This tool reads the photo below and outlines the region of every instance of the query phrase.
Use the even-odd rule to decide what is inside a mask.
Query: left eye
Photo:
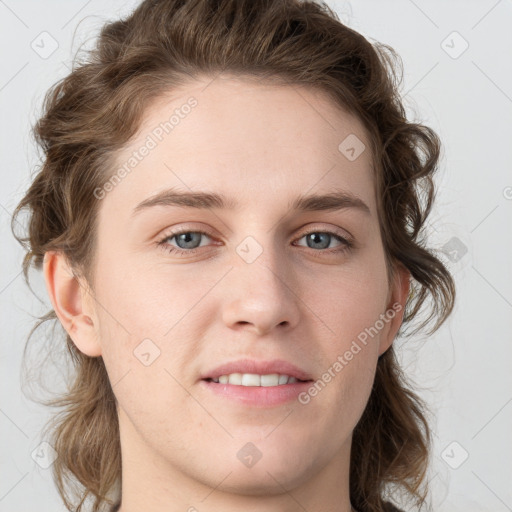
[[[210,237],[207,233],[200,231],[181,231],[183,232],[172,233],[166,236],[163,240],[159,242],[162,246],[170,252],[176,252],[181,253],[192,252],[199,246],[196,246],[197,241],[201,239],[201,235],[206,235],[209,239]],[[176,247],[169,245],[169,242],[175,238],[178,244],[183,244],[184,247]]]
[[[171,253],[184,254],[194,253],[201,245],[201,236],[204,235],[208,238],[212,238],[208,233],[201,231],[183,231],[168,234],[162,240],[158,242],[159,246]],[[333,238],[341,242],[341,246],[330,252],[340,252],[348,250],[353,247],[353,243],[347,239],[335,233],[327,231],[311,231],[302,235],[298,240],[307,237],[308,247],[312,249],[329,249]],[[177,247],[169,243],[176,238]],[[313,246],[308,245],[311,242]]]
[[[329,248],[330,242],[334,239],[338,240],[341,244],[343,246],[342,249],[347,249],[353,246],[347,239],[335,233],[329,232],[316,231],[312,231],[303,235],[299,240],[307,236],[307,241],[322,246],[320,247],[309,247],[312,248],[325,249]]]

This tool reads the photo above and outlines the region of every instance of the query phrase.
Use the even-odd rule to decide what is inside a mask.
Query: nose
[[[224,303],[223,320],[228,327],[237,330],[249,330],[260,336],[270,333],[274,328],[291,329],[298,324],[300,313],[300,295],[299,284],[290,265],[286,262],[283,256],[266,249],[250,264],[243,256],[235,255],[234,266],[225,283],[227,299]]]

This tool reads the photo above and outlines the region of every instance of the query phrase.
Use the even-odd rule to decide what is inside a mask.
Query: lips
[[[223,375],[228,375],[234,373],[267,375],[268,374],[276,374],[287,375],[301,381],[308,381],[312,380],[312,375],[306,371],[287,361],[279,359],[266,361],[261,361],[249,359],[242,359],[225,363],[205,372],[200,376],[201,380],[214,379],[218,378]]]

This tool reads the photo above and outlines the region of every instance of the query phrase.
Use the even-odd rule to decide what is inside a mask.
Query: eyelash
[[[157,243],[158,247],[167,252],[172,254],[183,255],[191,255],[196,253],[201,247],[186,250],[171,246],[167,242],[173,238],[182,234],[188,233],[192,233],[205,235],[211,238],[214,238],[212,234],[207,231],[195,230],[184,228],[168,233],[161,239]],[[328,249],[320,249],[318,250],[310,248],[313,252],[321,252],[329,254],[342,254],[353,249],[354,245],[352,241],[345,238],[331,231],[323,231],[316,229],[304,233],[298,238],[300,239],[314,233],[318,233],[331,235],[343,244],[341,247]]]

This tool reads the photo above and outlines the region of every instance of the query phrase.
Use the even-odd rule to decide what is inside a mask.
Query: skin
[[[44,271],[48,292],[59,319],[79,349],[91,357],[103,356],[118,404],[122,454],[122,512],[217,511],[349,511],[349,464],[352,433],[367,404],[379,355],[390,347],[402,320],[402,308],[306,406],[296,401],[268,408],[249,407],[212,394],[200,384],[200,374],[222,363],[246,357],[262,360],[287,359],[319,379],[362,332],[395,304],[404,307],[409,290],[409,272],[400,268],[394,281],[388,282],[376,205],[368,139],[363,125],[316,89],[251,83],[230,75],[190,83],[150,104],[136,137],[115,157],[121,166],[155,128],[193,95],[199,103],[100,203],[93,283],[74,277],[62,254],[46,253]],[[195,209],[172,206],[151,207],[132,217],[136,204],[171,187],[191,191],[214,191],[239,201],[239,210]],[[336,188],[352,192],[369,206],[370,214],[351,208],[330,212],[291,213],[286,204],[303,193],[328,193]],[[180,226],[193,232],[209,228],[214,236],[197,235],[194,255],[175,255],[156,244]],[[354,239],[355,247],[350,251],[329,254],[329,248],[344,247],[334,236],[327,248],[318,248],[305,235],[311,227],[317,233],[333,232]],[[340,153],[337,146],[350,134],[355,134],[368,148],[353,162]],[[143,339],[150,339],[160,349],[160,356],[147,367],[132,353]],[[249,265],[235,249],[249,235],[262,247],[262,254]],[[263,457],[251,467],[244,466],[236,455],[248,441],[257,446]],[[187,248],[175,238],[167,240],[167,246]]]

